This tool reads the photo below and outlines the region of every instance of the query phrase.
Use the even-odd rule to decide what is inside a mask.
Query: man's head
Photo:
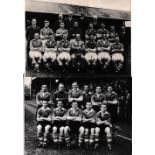
[[[64,89],[64,84],[62,83],[60,83],[58,87],[59,92],[60,91],[63,91]]]
[[[39,39],[39,33],[35,33],[34,35],[34,39]]]
[[[104,29],[105,27],[105,25],[103,21],[101,24],[101,28]]]
[[[93,41],[95,37],[92,33],[90,36],[90,40]]]
[[[32,26],[36,26],[37,22],[37,21],[34,17],[31,22]]]
[[[118,43],[120,39],[118,38],[120,37],[115,37],[115,42]]]
[[[45,109],[48,105],[48,101],[44,100],[43,99],[42,105]]]
[[[55,36],[52,34],[49,35],[49,40],[51,41],[55,40]]]
[[[42,85],[41,90],[44,92],[48,91],[47,90],[47,85]]]
[[[89,86],[88,85],[84,85],[84,91],[88,92],[89,90]]]
[[[89,23],[89,28],[92,29],[93,27],[93,23]]]
[[[59,14],[58,16],[59,20],[62,20],[63,18],[63,14]]]
[[[107,110],[107,105],[105,104],[101,104],[101,108],[100,108],[102,112],[106,112]]]
[[[44,25],[47,29],[49,26],[50,22],[47,20],[44,21]]]
[[[60,28],[64,28],[65,25],[64,22],[61,22],[60,24]]]
[[[85,13],[83,12],[81,12],[80,15],[81,17],[85,17]]]
[[[73,82],[72,85],[72,89],[75,90],[79,87],[78,86],[77,82]]]
[[[86,105],[86,109],[91,110],[92,106],[92,103],[91,102],[87,102]]]
[[[70,10],[68,13],[68,17],[72,18],[73,14]]]
[[[97,86],[96,89],[96,93],[100,94],[102,90],[101,87],[102,86]]]
[[[63,35],[63,40],[67,40],[68,36],[65,32]]]
[[[79,25],[78,21],[75,21],[74,23],[74,27],[77,28]]]
[[[125,26],[123,24],[121,27],[121,32],[125,32]]]
[[[77,38],[75,39],[79,41],[81,37],[80,34],[76,34],[75,38]]]
[[[63,105],[62,101],[58,100],[60,101],[57,101],[57,107],[62,108],[63,106]]]
[[[97,21],[98,18],[95,14],[93,17],[93,21]]]
[[[115,31],[115,26],[113,24],[110,28],[110,29],[112,32]]]
[[[73,101],[72,104],[72,108],[75,109],[78,107],[78,103],[75,101]]]
[[[107,89],[108,92],[111,93],[113,91],[112,86],[108,86]]]
[[[107,39],[107,35],[105,34],[103,34],[102,37],[104,40]]]

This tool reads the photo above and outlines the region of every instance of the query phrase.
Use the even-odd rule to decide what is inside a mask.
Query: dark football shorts
[[[39,125],[43,126],[42,127],[43,132],[45,130],[45,126],[49,125],[52,126],[51,122],[46,121],[42,122],[41,121],[39,122],[38,120],[37,125],[38,126]]]
[[[95,128],[96,126],[96,124],[95,123],[87,122],[86,123],[82,123],[82,126],[85,128],[92,129],[90,128]]]
[[[80,125],[81,127],[81,122],[77,121],[70,121],[69,120],[68,125],[70,128],[72,133],[78,133],[79,131]]]
[[[57,128],[64,127],[66,126],[66,122],[64,121],[54,121],[52,125],[53,127],[56,126]]]

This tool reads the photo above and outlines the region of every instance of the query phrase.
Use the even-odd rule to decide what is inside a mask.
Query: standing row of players
[[[99,136],[102,140],[103,133],[106,133],[107,143],[108,149],[111,149],[112,135],[112,124],[116,121],[117,113],[118,102],[116,92],[112,91],[112,87],[108,86],[108,92],[105,94],[102,93],[100,85],[96,87],[96,91],[93,95],[88,91],[87,91],[89,87],[85,86],[85,91],[83,92],[79,89],[77,84],[78,83],[74,82],[71,89],[68,94],[64,90],[64,86],[61,82],[59,85],[59,90],[54,93],[52,101],[51,98],[51,94],[47,90],[47,85],[42,85],[41,92],[37,93],[36,99],[38,107],[37,110],[38,134],[40,143],[39,146],[46,146],[49,134],[52,128],[52,135],[53,141],[55,145],[61,147],[62,143],[65,142],[67,148],[71,146],[72,139],[77,139],[79,147],[84,147],[92,149],[97,149],[99,142]],[[54,107],[55,108],[51,111],[50,107]],[[50,105],[53,103],[53,106]],[[110,115],[111,112],[111,117]]]
[[[65,24],[63,21],[59,23],[60,28],[54,33],[52,29],[49,26],[49,21],[44,21],[45,27],[38,32],[39,30],[36,25],[36,19],[32,19],[32,26],[28,27],[27,32],[28,44],[30,52],[29,51],[29,56],[32,61],[32,66],[35,71],[39,72],[40,65],[43,60],[45,66],[50,72],[53,64],[57,61],[59,66],[63,68],[69,64],[71,60],[72,67],[76,69],[83,68],[85,63],[89,66],[95,67],[98,59],[99,64],[101,65],[103,70],[106,70],[111,60],[114,62],[114,66],[117,72],[120,71],[123,65],[124,59],[123,53],[124,49],[123,45],[120,41],[118,33],[115,31],[115,27],[111,26],[109,31],[105,28],[105,24],[102,22],[99,29],[97,30],[94,29],[94,24],[89,22],[89,28],[85,32],[85,34],[82,34],[82,29],[78,27],[79,23],[76,21],[74,21],[73,26],[69,30],[65,28]],[[33,39],[30,37],[33,33]],[[37,27],[35,28],[32,27]],[[29,44],[30,41],[30,46]],[[79,66],[80,63],[80,67]]]

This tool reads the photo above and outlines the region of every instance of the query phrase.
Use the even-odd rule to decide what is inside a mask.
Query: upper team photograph
[[[50,1],[39,1],[27,0],[26,7],[25,22],[26,34],[26,76],[68,76],[89,76],[118,75],[131,75],[131,24],[130,26],[131,18],[130,11],[126,10],[104,9],[101,4],[101,8],[93,7],[76,5],[57,3]]]

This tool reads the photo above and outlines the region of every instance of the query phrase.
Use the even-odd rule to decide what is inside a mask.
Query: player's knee
[[[56,133],[57,131],[57,127],[53,127],[53,133]]]
[[[90,133],[89,132],[88,128],[87,130],[86,128],[84,132],[86,133],[84,134],[86,134]]]
[[[90,134],[94,134],[95,130],[94,128],[91,128],[90,132],[92,133]]]
[[[42,132],[42,126],[40,125],[37,126],[38,133]]]
[[[60,133],[63,133],[64,131],[64,127],[60,127]]]
[[[49,131],[51,127],[50,125],[46,125],[45,128],[45,132],[49,132]]]
[[[84,127],[80,127],[79,130],[80,133],[84,133],[85,130]]]
[[[105,128],[105,133],[108,134],[112,133],[111,132],[111,129],[108,127]]]
[[[76,57],[73,53],[71,56],[71,59],[76,59]]]
[[[98,134],[99,134],[100,130],[100,128],[98,127],[95,128],[95,133]]]
[[[66,126],[64,129],[65,134],[66,133],[69,132],[70,129],[69,126]]]

